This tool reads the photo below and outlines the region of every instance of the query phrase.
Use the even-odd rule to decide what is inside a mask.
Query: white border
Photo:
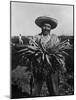
[[[10,76],[9,78],[10,74],[10,47],[9,42],[10,44],[9,40],[10,42],[10,0],[0,0],[0,100],[8,100],[9,98],[9,91],[10,93],[9,89],[10,87],[9,88],[10,84]],[[25,1],[30,2],[28,1],[33,2],[37,2],[48,3],[67,4],[72,4],[76,6],[76,2],[74,1],[76,0],[13,0],[16,1]],[[71,100],[75,100],[76,95],[72,96],[68,96],[54,97],[36,98],[28,98],[31,99],[38,99],[43,100],[47,99],[45,100],[51,100],[49,99],[54,100],[65,100],[63,99],[67,100],[67,99]],[[76,24],[74,21],[74,25],[76,26]],[[75,40],[75,44],[76,46],[76,38]],[[75,51],[76,51],[76,47],[75,46]],[[75,73],[75,77],[76,79],[76,75]],[[75,11],[76,9],[76,8],[75,6]],[[76,32],[76,30],[73,31]],[[76,53],[75,56],[76,58]],[[21,100],[23,100],[22,98]],[[75,36],[75,33],[74,34]],[[76,66],[76,63],[75,64]],[[74,67],[75,69],[75,66]],[[76,80],[75,81],[76,83]],[[76,89],[76,86],[75,87]]]

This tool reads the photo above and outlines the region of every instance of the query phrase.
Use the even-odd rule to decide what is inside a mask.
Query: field
[[[26,70],[26,66],[29,66],[29,64],[26,64],[26,59],[22,59],[17,53],[17,51],[24,47],[25,44],[28,44],[29,40],[27,37],[23,36],[22,37],[23,43],[24,44],[19,46],[19,40],[17,36],[13,36],[15,37],[11,37],[11,94],[12,98],[18,98],[22,97],[20,98],[25,97],[31,97],[30,93],[30,89],[29,82],[30,75],[26,77],[29,79],[28,80],[26,83],[26,78],[25,79],[26,75],[25,70]],[[65,56],[66,60],[65,60],[67,71],[66,75],[65,76],[65,80],[67,80],[67,87],[66,86],[62,87],[61,85],[60,90],[60,95],[73,95],[74,93],[74,48],[72,50],[67,51],[69,54],[69,56]],[[44,82],[42,87],[41,94],[39,95],[44,96],[49,96],[48,89],[46,85],[46,82]],[[70,41],[70,45],[71,43],[73,46],[74,47],[74,38],[73,36],[59,36],[60,40],[63,41],[67,39],[71,40]],[[12,81],[15,80],[14,82]],[[14,76],[13,74],[14,72]],[[13,75],[13,79],[12,77]],[[68,87],[68,89],[66,88]],[[18,82],[20,83],[17,83]]]

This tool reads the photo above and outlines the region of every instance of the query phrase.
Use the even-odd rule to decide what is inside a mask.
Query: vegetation
[[[32,45],[28,45],[20,46],[17,41],[16,45],[12,46],[12,70],[13,68],[12,75],[12,84],[15,84],[22,88],[22,92],[26,92],[30,95],[32,95],[32,90],[34,82],[34,79],[37,79],[39,74],[41,73],[41,75],[46,77],[48,73],[48,71],[50,71],[54,73],[56,72],[54,71],[58,71],[59,73],[59,87],[60,95],[62,95],[73,94],[74,92],[73,87],[74,89],[73,80],[74,82],[73,77],[74,79],[73,74],[73,61],[71,62],[72,64],[71,63],[71,68],[69,67],[68,69],[66,62],[66,58],[67,59],[72,57],[69,57],[70,53],[73,58],[73,38],[69,39],[72,41],[70,45],[70,41],[69,43],[68,39],[64,41],[63,41],[58,45],[54,46],[53,48],[49,49],[42,47],[42,45],[41,45],[39,41],[39,43],[35,42],[32,40],[31,41]],[[50,93],[45,93],[42,90],[42,96],[46,96]],[[27,39],[26,43],[24,44],[28,44],[28,40],[30,39]],[[24,87],[28,87],[27,89],[25,88],[24,90]],[[18,65],[23,67],[16,67],[19,66]],[[54,66],[54,62],[56,62],[55,64]],[[45,80],[44,78],[43,82]],[[15,60],[15,64],[14,62]],[[17,60],[17,64],[16,62]],[[66,68],[65,66],[66,64]],[[70,71],[69,69],[70,68]],[[25,98],[25,95],[24,96]]]

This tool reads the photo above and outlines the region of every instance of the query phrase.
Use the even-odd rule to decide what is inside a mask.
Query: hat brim
[[[40,27],[41,27],[45,24],[50,24],[51,25],[51,29],[53,29],[57,27],[57,20],[53,18],[42,16],[40,17],[38,17],[35,21],[36,24]]]

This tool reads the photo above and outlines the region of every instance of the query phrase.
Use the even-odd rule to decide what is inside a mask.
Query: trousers
[[[49,96],[56,96],[59,95],[59,91],[58,91],[58,72],[55,72],[55,73],[50,73],[47,76],[45,81],[46,81],[46,85],[48,89],[48,92],[49,92]],[[35,84],[36,84],[34,90],[33,90],[33,96],[40,96],[41,90],[42,89],[42,85],[43,85],[43,79],[40,79],[40,78],[42,78],[41,76],[40,78],[37,79],[35,79]],[[39,77],[39,76],[38,77]],[[39,80],[38,80],[39,79]]]

